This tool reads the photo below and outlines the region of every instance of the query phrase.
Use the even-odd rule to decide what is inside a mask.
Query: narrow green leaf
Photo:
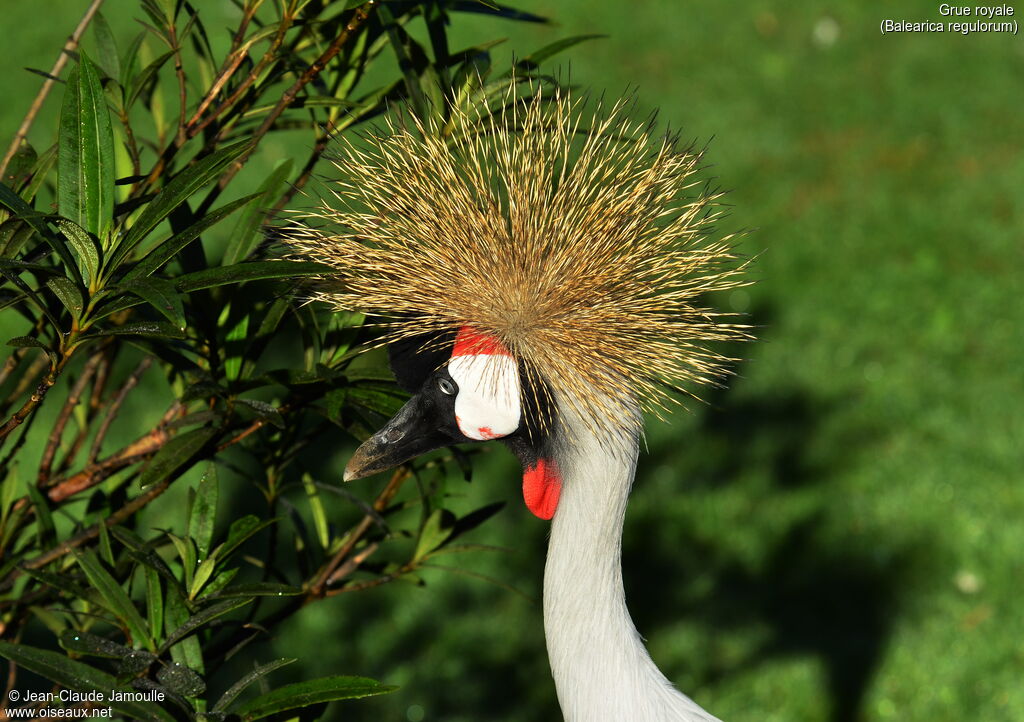
[[[98,544],[100,556],[105,563],[112,567],[116,564],[110,542],[110,536],[108,528],[104,522],[98,525]]]
[[[443,509],[436,509],[428,518],[421,532],[413,558],[414,561],[418,561],[443,544],[452,534],[455,522],[455,517],[450,511]]]
[[[170,691],[183,697],[197,697],[205,691],[206,685],[201,676],[189,667],[177,663],[159,668],[156,677],[158,682]]]
[[[29,176],[38,161],[38,155],[33,146],[23,139],[21,143],[7,165],[2,181],[13,188],[18,188]]]
[[[253,699],[232,711],[246,721],[260,719],[284,711],[304,708],[325,702],[374,696],[393,691],[396,687],[383,685],[375,680],[359,677],[333,676],[285,685]]]
[[[58,635],[63,634],[67,627],[67,618],[61,613],[57,613],[50,609],[34,605],[30,605],[28,608],[32,614],[48,628],[53,634]]]
[[[208,583],[200,596],[205,599],[212,598],[219,592],[225,588],[234,578],[240,570],[237,566],[218,572],[214,576],[212,580]],[[217,557],[219,559],[219,553]]]
[[[314,480],[307,472],[302,477],[302,482],[308,498],[319,543],[323,549],[327,549],[330,543],[330,538],[328,524],[324,507]]]
[[[209,596],[215,598],[234,597],[271,596],[279,597],[300,595],[304,592],[301,588],[277,583],[253,583],[234,585],[227,587]]]
[[[0,258],[9,259],[15,257],[25,245],[36,233],[30,225],[21,219],[11,218],[0,224]]]
[[[125,546],[130,557],[147,569],[151,570],[164,579],[168,585],[176,588],[180,596],[184,597],[185,591],[178,577],[168,566],[160,555],[152,548],[152,544],[144,541],[133,532],[121,526],[114,526],[110,528],[111,534]]]
[[[42,494],[36,484],[26,483],[25,487],[35,512],[36,519],[37,539],[42,548],[46,548],[56,536],[54,523],[48,501]]]
[[[243,691],[249,686],[275,670],[298,660],[294,658],[281,658],[256,667],[237,681],[225,692],[214,706],[211,711],[215,713],[221,712],[227,709],[239,695]]]
[[[6,522],[13,507],[14,502],[22,492],[23,487],[23,483],[18,472],[18,465],[15,461],[9,468],[0,486],[0,524]]]
[[[72,70],[68,78],[60,118],[58,173],[58,203],[60,214],[98,237],[104,237],[113,217],[114,181],[114,163],[113,136],[106,101],[96,69],[85,53],[80,50],[78,66]]]
[[[345,407],[347,399],[347,388],[331,389],[326,396],[326,407],[328,419],[335,421],[339,420],[342,412]]]
[[[194,544],[191,539],[187,537],[183,538],[167,532],[167,536],[175,547],[181,560],[182,567],[184,574],[184,582],[186,588],[191,588],[193,581],[195,570],[198,562]]]
[[[114,677],[79,661],[73,660],[60,653],[36,648],[25,645],[0,642],[0,655],[30,671],[52,681],[61,687],[83,692],[98,691],[104,694],[106,705],[131,719],[159,722],[174,722],[174,717],[154,703],[123,701],[115,701],[107,698],[112,690],[123,689]]]
[[[47,287],[54,293],[75,319],[80,318],[84,307],[84,303],[82,295],[77,286],[74,282],[62,276],[56,276],[48,279],[46,283]]]
[[[164,480],[187,462],[208,442],[217,435],[217,431],[211,428],[203,427],[177,436],[166,443],[143,470],[140,476],[140,484],[143,488],[147,488]]]
[[[224,369],[225,377],[231,381],[238,380],[242,366],[244,349],[244,340],[248,338],[248,331],[250,314],[246,312],[230,329],[226,335]],[[224,323],[230,310],[230,306],[226,306],[222,315],[220,325]]]
[[[188,292],[225,285],[255,280],[291,278],[329,274],[333,271],[330,267],[316,262],[275,260],[258,262],[244,263],[206,269],[183,275],[173,280],[176,287],[183,292]]]
[[[256,413],[258,417],[265,420],[278,428],[285,428],[285,422],[283,417],[277,408],[265,402],[253,399],[246,399],[236,398],[235,402],[251,409]]]
[[[116,268],[129,252],[175,209],[197,191],[215,179],[236,159],[252,147],[250,141],[243,141],[226,147],[209,155],[191,166],[185,168],[172,178],[168,184],[148,203],[118,246],[112,260],[112,265]]]
[[[249,206],[236,223],[223,258],[222,265],[229,265],[245,260],[262,239],[259,229],[265,217],[267,207],[271,206],[280,188],[287,180],[291,173],[293,166],[293,159],[286,159],[276,167],[258,189],[259,202]]]
[[[135,75],[135,71],[137,67],[141,46],[146,36],[146,31],[140,31],[132,40],[122,55],[120,63],[121,70],[121,74],[117,80],[120,86],[125,89],[129,88]]]
[[[153,639],[158,638],[163,627],[163,615],[164,611],[163,596],[159,573],[146,565],[143,569],[146,581],[147,615]]]
[[[207,466],[197,486],[195,498],[190,512],[188,528],[188,534],[195,542],[200,558],[205,559],[209,552],[213,534],[218,498],[218,477],[215,465],[211,461]]]
[[[19,276],[17,271],[10,266],[10,262],[0,263],[0,274],[23,293],[25,298],[31,301],[47,319],[60,334],[65,332],[57,317],[52,313],[47,303],[42,300],[37,293],[30,288]]]
[[[583,34],[565,38],[549,44],[518,60],[516,67],[527,69],[534,69],[547,59],[571,47],[589,40],[609,37],[603,34]],[[511,77],[515,71],[511,70],[505,73],[504,77]]]
[[[9,339],[6,343],[6,345],[14,347],[33,347],[48,350],[47,346],[37,339],[29,336],[19,336]]]
[[[227,598],[203,609],[173,630],[168,632],[168,636],[158,653],[163,654],[173,645],[188,637],[207,624],[220,617],[253,601],[252,598],[238,597],[240,598]]]
[[[63,592],[76,599],[81,598],[85,595],[86,591],[83,587],[75,583],[66,575],[56,574],[39,569],[32,569],[28,567],[23,567],[24,573],[33,578]]]
[[[84,281],[87,286],[98,276],[100,264],[100,256],[95,243],[86,231],[79,225],[66,219],[57,219],[56,224],[61,233],[71,244],[74,249],[78,259],[78,267],[82,272]]]
[[[165,53],[157,58],[136,75],[132,77],[126,88],[125,108],[130,109],[139,96],[163,66],[173,55],[173,50]]]
[[[178,327],[166,322],[145,321],[122,324],[122,325],[96,331],[90,334],[96,336],[123,335],[135,335],[174,338],[183,338],[184,334]]]
[[[547,18],[527,12],[489,0],[455,0],[449,3],[449,8],[454,11],[498,16],[506,19],[524,22],[539,23],[545,24],[549,22]]]
[[[443,97],[448,97],[450,90],[450,77],[448,68],[450,64],[450,54],[448,45],[447,28],[450,20],[440,0],[431,0],[424,9],[424,16],[428,29],[434,60],[434,64],[439,74],[440,82],[438,88]]]
[[[72,270],[75,274],[79,274],[78,264],[66,244],[57,237],[49,228],[46,221],[46,217],[27,204],[20,196],[4,184],[0,182],[0,204],[12,211],[15,215],[31,225],[57,253],[67,268]]]
[[[150,277],[134,280],[121,286],[125,290],[134,294],[143,299],[173,324],[180,331],[184,331],[186,327],[186,321],[182,299],[171,282],[160,278]]]
[[[367,385],[349,387],[348,392],[348,403],[389,417],[393,415],[407,399],[401,393],[393,389],[372,387]]]
[[[416,67],[410,55],[410,49],[419,51],[419,56],[424,54],[418,43],[399,25],[389,7],[382,3],[377,9],[377,14],[383,24],[404,79],[411,106],[417,117],[426,120],[428,108]]]
[[[59,642],[62,648],[77,653],[108,658],[120,658],[128,654],[132,650],[125,646],[94,634],[77,630],[68,630],[59,636]]]
[[[200,591],[212,575],[217,563],[217,555],[214,553],[206,557],[201,559],[199,564],[196,570],[191,584],[189,588],[189,599],[194,600]]]
[[[52,168],[56,163],[58,155],[58,145],[56,143],[43,152],[34,168],[30,179],[20,191],[20,196],[30,203],[35,197],[39,189],[46,181]]]
[[[277,518],[261,520],[254,515],[247,515],[236,520],[231,524],[227,540],[221,546],[219,552],[220,559],[224,561],[246,541],[260,531],[270,526],[277,521]]]
[[[150,638],[148,627],[124,589],[104,568],[93,552],[87,551],[76,555],[76,560],[82,568],[91,584],[100,594],[103,606],[111,612],[128,630],[135,643],[143,643],[152,650],[154,641]]]
[[[116,525],[109,528],[114,537],[125,546],[129,548],[147,552],[151,552],[151,543],[148,543],[133,531],[125,527]]]
[[[198,639],[194,636],[188,636],[175,643],[165,644],[158,654],[161,656],[170,648],[172,659],[177,663],[188,667],[200,673],[205,671],[202,649]],[[190,615],[184,599],[174,588],[169,588],[165,600],[165,631],[169,635],[189,621]]]
[[[289,308],[289,300],[278,298],[267,308],[256,333],[252,338],[250,344],[245,353],[246,358],[250,364],[263,352],[271,338],[275,338],[275,332],[282,319]]]
[[[116,81],[120,80],[121,74],[120,62],[114,35],[102,12],[97,12],[93,19],[92,27],[98,50],[98,64],[103,70],[106,76]]]
[[[258,197],[260,194],[250,194],[225,205],[207,214],[201,219],[186,229],[168,239],[154,248],[124,276],[124,283],[150,275],[159,269],[186,246],[201,235],[206,230]]]
[[[136,677],[141,673],[145,671],[157,660],[156,656],[145,650],[129,650],[127,654],[120,658],[117,665],[117,671],[120,676]]]
[[[505,502],[496,502],[477,509],[455,521],[451,532],[447,539],[441,545],[446,545],[458,537],[474,529],[499,512],[505,506]]]

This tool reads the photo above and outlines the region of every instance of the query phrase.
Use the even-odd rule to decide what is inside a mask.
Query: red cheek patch
[[[534,515],[545,520],[550,520],[556,511],[560,495],[562,484],[560,473],[554,461],[542,458],[536,464],[524,470],[523,483],[523,495],[525,504]]]

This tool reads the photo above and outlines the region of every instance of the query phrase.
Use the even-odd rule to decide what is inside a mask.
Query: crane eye
[[[457,389],[453,382],[446,378],[440,378],[438,381],[438,386],[442,393],[449,395],[454,395]]]

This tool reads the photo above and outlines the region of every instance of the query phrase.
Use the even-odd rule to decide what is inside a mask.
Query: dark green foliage
[[[141,0],[141,33],[122,38],[101,14],[93,17],[94,43],[78,50],[64,79],[56,142],[44,152],[17,142],[0,175],[0,303],[7,356],[0,370],[0,636],[0,653],[24,672],[73,691],[155,691],[162,702],[111,702],[118,715],[138,719],[258,719],[304,708],[310,715],[332,701],[379,695],[393,688],[363,677],[333,676],[275,687],[270,673],[294,660],[274,658],[259,646],[280,624],[313,602],[412,576],[437,553],[473,549],[449,544],[493,513],[489,507],[460,518],[445,508],[445,468],[434,463],[397,471],[377,498],[365,502],[337,488],[340,467],[324,482],[325,465],[302,455],[319,438],[358,440],[402,403],[378,357],[356,353],[371,334],[358,315],[329,314],[289,300],[297,281],[324,270],[319,264],[286,262],[260,253],[264,226],[310,181],[334,135],[407,102],[417,113],[446,115],[451,105],[498,93],[514,82],[510,73],[489,80],[488,42],[454,53],[446,41],[451,11],[486,9],[515,20],[540,20],[505,7],[443,2],[378,3],[238,1],[236,25],[227,36],[210,31],[197,5],[171,0]],[[305,161],[264,159],[266,141],[294,128],[313,134]],[[585,38],[570,38],[521,61],[520,80],[533,72],[540,60]],[[275,169],[264,177],[247,171],[252,158]],[[231,659],[243,648],[258,660],[241,668]],[[18,687],[46,684],[30,677]]]

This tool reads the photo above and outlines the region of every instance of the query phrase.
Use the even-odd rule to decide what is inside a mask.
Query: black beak
[[[362,444],[355,452],[345,468],[343,479],[347,482],[390,469],[424,453],[453,443],[451,439],[437,429],[436,421],[428,410],[429,402],[424,399],[421,394],[417,394],[404,405],[386,425]]]

